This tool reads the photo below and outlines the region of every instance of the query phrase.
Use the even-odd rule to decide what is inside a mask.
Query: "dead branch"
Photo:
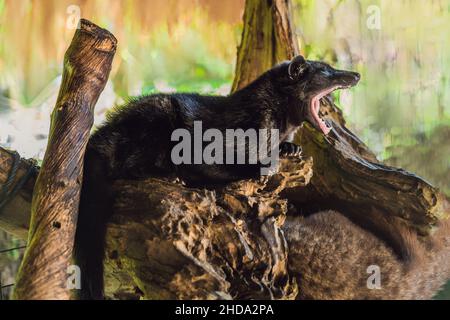
[[[116,48],[116,40],[112,34],[85,20],[81,20],[80,25],[65,56],[63,78],[58,98],[52,117],[48,146],[35,186],[33,195],[30,226],[28,236],[28,245],[17,278],[15,293],[16,299],[70,299],[70,290],[66,287],[67,277],[67,268],[71,265],[72,251],[76,226],[81,185],[84,152],[89,138],[90,130],[93,124],[93,109],[108,79],[112,61]]]

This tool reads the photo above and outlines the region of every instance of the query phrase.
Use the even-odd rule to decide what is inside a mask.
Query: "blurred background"
[[[215,94],[227,94],[231,88],[237,47],[241,37],[244,0],[0,0],[0,144],[18,151],[24,157],[42,159],[46,144],[51,111],[55,103],[61,79],[63,55],[71,40],[80,15],[110,30],[120,40],[109,82],[96,108],[96,124],[102,123],[107,110],[117,104],[122,104],[130,96],[156,92],[192,91]],[[355,89],[336,93],[337,104],[343,109],[350,128],[377,153],[378,157],[388,163],[417,173],[450,195],[450,38],[450,0],[315,0],[293,0],[295,21],[302,52],[310,59],[324,60],[340,68],[356,70],[362,74],[362,81]],[[6,285],[12,283],[22,252],[15,250],[0,254],[1,284]],[[24,245],[0,231],[0,249]],[[8,297],[11,289],[5,288],[3,299]]]

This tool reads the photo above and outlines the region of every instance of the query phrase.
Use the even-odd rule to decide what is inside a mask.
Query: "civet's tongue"
[[[320,99],[337,89],[337,87],[332,87],[334,88],[327,89],[319,93],[311,99],[310,108],[310,112],[316,122],[316,123],[324,134],[326,135],[332,130],[327,125],[323,119],[319,117],[320,103]]]

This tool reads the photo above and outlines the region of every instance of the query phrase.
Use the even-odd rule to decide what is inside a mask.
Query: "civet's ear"
[[[290,63],[288,69],[288,73],[289,77],[291,80],[295,80],[299,79],[299,78],[306,69],[307,66],[306,61],[303,56],[299,55],[298,54]]]

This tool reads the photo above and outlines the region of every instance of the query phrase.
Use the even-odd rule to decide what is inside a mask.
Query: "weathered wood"
[[[178,184],[155,179],[139,182],[121,182],[116,185],[116,203],[113,217],[108,229],[105,270],[107,295],[112,298],[185,299],[294,299],[298,293],[296,281],[289,275],[287,243],[281,230],[288,208],[286,201],[278,196],[282,190],[307,184],[312,175],[310,158],[304,161],[295,158],[282,160],[280,172],[268,179],[240,181],[214,191],[188,188]]]
[[[80,25],[65,56],[62,84],[52,117],[48,146],[44,158],[36,183],[33,195],[31,220],[28,238],[28,245],[17,278],[14,295],[18,299],[69,299],[71,294],[67,286],[67,269],[71,264],[81,185],[84,152],[93,122],[93,109],[107,81],[116,48],[117,42],[112,34],[86,20],[81,20]]]
[[[177,299],[268,298],[347,299],[427,299],[433,296],[450,275],[450,223],[442,219],[430,236],[420,238],[412,228],[392,227],[414,250],[414,259],[400,260],[389,245],[371,233],[355,225],[338,213],[324,212],[309,214],[292,205],[292,201],[285,199],[284,195],[297,195],[292,198],[294,202],[299,199],[299,190],[309,188],[314,177],[312,159],[281,159],[280,173],[265,180],[241,181],[213,191],[187,188],[178,183],[157,179],[142,181],[119,181],[114,185],[115,195],[114,215],[108,226],[105,268],[106,297],[113,299]],[[367,287],[367,268],[375,263],[381,269],[382,288],[374,290]],[[30,219],[21,214],[15,221],[23,225]],[[361,216],[372,214],[368,209],[356,206]],[[450,212],[447,201],[447,206],[445,212]]]
[[[246,0],[244,16],[244,27],[242,35],[241,43],[238,49],[235,77],[232,88],[232,92],[244,87],[263,73],[276,64],[285,60],[289,60],[299,54],[299,49],[297,37],[292,23],[291,14],[291,0]]]
[[[297,281],[288,273],[288,251],[287,242],[281,229],[288,211],[287,202],[278,195],[285,190],[307,185],[312,176],[312,159],[302,160],[296,157],[281,160],[278,174],[258,180],[246,180],[234,183],[217,190],[190,189],[180,184],[159,179],[151,179],[144,181],[119,181],[114,185],[115,195],[114,214],[108,228],[105,278],[106,292],[109,298],[130,299],[135,298],[160,299],[227,298],[294,299],[298,294]],[[19,225],[26,223],[29,219],[20,214],[15,221]]]
[[[318,134],[311,126],[305,125],[300,132],[298,138],[299,144],[303,146],[307,155],[314,157],[314,178],[309,186],[288,196],[301,208],[305,209],[308,204],[322,204],[322,209],[330,208],[346,212],[350,218],[355,219],[366,224],[373,224],[380,216],[360,215],[361,208],[373,208],[385,215],[403,222],[408,226],[415,229],[420,235],[427,235],[438,220],[447,218],[447,213],[445,209],[445,196],[423,179],[402,169],[390,167],[376,161],[372,162],[362,155],[348,142],[352,134],[346,128],[334,123],[332,132],[326,137]]]
[[[3,210],[0,210],[0,228],[20,239],[27,240],[30,218],[32,194],[38,170],[34,168],[34,162],[28,160],[20,159],[20,162],[12,184],[10,187],[11,190],[19,186],[18,184],[25,178],[24,175],[31,170],[29,177],[23,182],[23,186],[14,197],[6,200]],[[0,147],[0,189],[5,185],[10,175],[15,159],[14,153]]]

